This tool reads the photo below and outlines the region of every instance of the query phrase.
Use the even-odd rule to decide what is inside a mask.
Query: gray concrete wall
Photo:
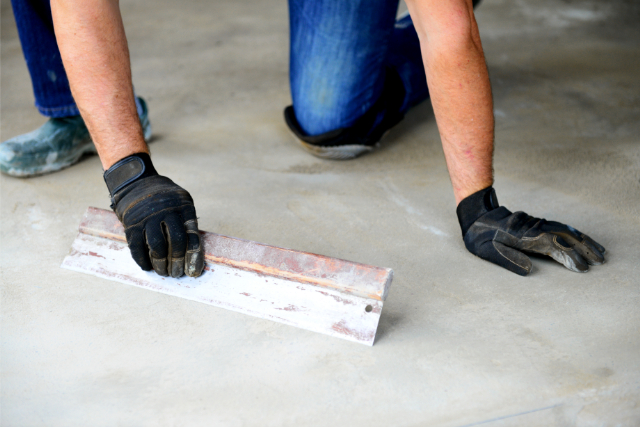
[[[289,104],[287,10],[285,1],[121,1],[130,44],[136,90],[148,100],[156,136],[151,147],[157,169],[192,191],[204,230],[394,268],[396,276],[383,312],[376,345],[370,348],[259,319],[59,269],[87,205],[109,208],[99,161],[95,156],[59,173],[25,180],[1,176],[2,349],[1,422],[2,426],[464,426],[640,426],[640,54],[640,9],[634,1],[484,0],[477,13],[492,80],[496,113],[496,187],[502,205],[568,223],[587,233],[607,247],[607,263],[581,276],[549,260],[535,259],[533,273],[524,279],[469,255],[461,242],[454,202],[433,113],[428,102],[412,110],[375,153],[351,162],[320,161],[299,150],[282,120],[282,108]],[[45,121],[34,109],[30,85],[8,0],[2,0],[1,140],[35,129]]]

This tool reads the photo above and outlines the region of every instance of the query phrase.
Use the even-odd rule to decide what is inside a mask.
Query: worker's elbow
[[[412,15],[413,21],[422,43],[426,44],[427,50],[439,52],[452,52],[474,49],[481,49],[478,29],[473,10],[472,2],[465,0],[428,1],[420,0],[406,0]]]
[[[447,45],[448,47],[453,49],[464,48],[471,44],[475,44],[477,32],[477,26],[472,12],[470,15],[466,14],[462,14],[458,16],[450,18],[449,25],[438,28],[437,35],[433,37],[435,40]]]

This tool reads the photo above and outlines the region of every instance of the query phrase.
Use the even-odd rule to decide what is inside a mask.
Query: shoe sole
[[[328,146],[319,146],[311,144],[301,140],[292,132],[291,133],[295,140],[301,145],[304,150],[318,158],[332,160],[351,160],[367,153],[371,152],[380,147],[380,142],[378,142],[372,146],[354,144],[350,145]],[[380,140],[384,139],[393,128],[393,127],[385,131],[381,137]]]
[[[310,144],[295,138],[305,150],[311,154],[319,158],[333,160],[348,160],[356,158],[368,152],[373,151],[374,147],[359,145],[347,145],[323,147]]]

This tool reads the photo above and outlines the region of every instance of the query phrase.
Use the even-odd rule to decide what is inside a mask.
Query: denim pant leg
[[[394,26],[398,0],[346,0],[338,2],[330,0],[289,0],[291,49],[290,56],[290,86],[295,114],[299,124],[308,135],[315,135],[350,126],[372,106],[380,95],[388,66],[395,68],[403,81],[407,94],[402,110],[404,110],[428,97],[418,38],[409,17],[402,19]]]
[[[419,38],[409,15],[407,14],[396,21],[394,30],[391,39],[387,60],[387,66],[394,68],[402,80],[406,93],[405,99],[400,111],[403,112],[423,101],[429,97],[424,66],[422,59]]]
[[[398,0],[289,0],[290,28],[290,82],[294,111],[299,124],[308,135],[315,135],[350,126],[371,107],[380,95],[385,77],[385,64],[390,37],[393,31]]]
[[[13,10],[24,55],[31,77],[35,98],[35,104],[40,113],[46,116],[55,118],[79,115],[79,112],[71,93],[68,80],[57,45],[51,14],[49,0],[12,0]]]

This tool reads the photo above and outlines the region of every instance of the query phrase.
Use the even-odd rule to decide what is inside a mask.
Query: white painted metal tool
[[[211,305],[369,345],[373,345],[381,312],[393,275],[392,269],[361,264],[320,255],[276,247],[202,231],[206,262],[204,274],[197,278],[184,277],[176,279],[141,270],[131,258],[122,226],[113,212],[90,207],[85,214],[70,253],[61,264],[64,268]]]

